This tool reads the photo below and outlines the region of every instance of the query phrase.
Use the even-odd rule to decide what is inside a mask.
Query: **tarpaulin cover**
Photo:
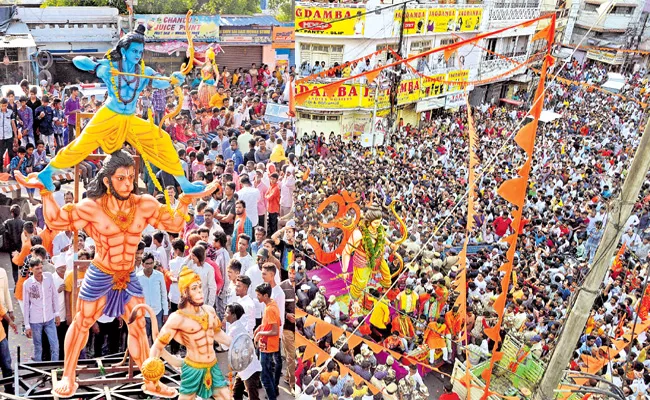
[[[0,6],[0,34],[4,34],[7,30],[11,21],[17,14],[17,9],[15,5],[10,6]]]

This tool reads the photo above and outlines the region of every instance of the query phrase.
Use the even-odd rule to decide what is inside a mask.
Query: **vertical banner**
[[[480,8],[461,8],[458,12],[457,25],[456,29],[462,32],[477,31],[480,29],[481,19],[483,10]]]
[[[295,29],[299,29],[302,36],[306,34],[313,35],[346,36],[352,36],[363,35],[365,28],[365,17],[364,13],[365,9],[353,8],[328,8],[296,6],[295,15]]]
[[[407,9],[405,18],[404,19],[404,35],[416,35],[425,33],[427,14],[427,9]],[[392,36],[398,35],[401,31],[402,13],[403,9],[395,10]]]
[[[427,33],[433,32],[436,33],[446,32],[450,32],[455,30],[455,26],[456,16],[457,12],[456,9],[444,8],[435,8],[433,9],[429,9],[428,13],[427,26]]]

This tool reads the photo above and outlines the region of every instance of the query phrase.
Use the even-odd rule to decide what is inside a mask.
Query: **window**
[[[302,119],[311,119],[311,114],[303,113],[299,113],[299,117]]]
[[[312,115],[311,118],[313,120],[323,121],[327,118],[323,115]]]
[[[376,59],[378,63],[386,64],[388,60],[393,60],[393,54],[389,51],[384,51],[376,56]],[[382,44],[376,46],[376,51],[379,51],[388,47],[397,53],[398,52],[398,48],[397,44]]]
[[[409,56],[416,55],[420,53],[428,51],[432,49],[432,42],[429,40],[422,41],[417,41],[411,42]],[[429,70],[429,55],[410,63],[415,68],[420,72],[424,72],[425,70]]]
[[[618,6],[614,6],[611,12],[611,14],[628,15],[632,14],[634,11],[634,7],[630,6],[620,6],[616,5]]]
[[[496,53],[497,38],[490,38],[492,39],[487,39],[486,43],[485,48],[489,50],[490,52],[486,51],[484,55],[484,61],[491,60],[495,59],[497,56],[493,53]]]
[[[590,12],[596,12],[599,5],[597,4],[592,4],[588,3],[584,5],[584,10]]]
[[[337,121],[341,118],[338,116],[327,116],[327,121]]]
[[[344,45],[332,45],[301,43],[300,50],[301,50],[300,59],[301,64],[305,62],[309,63],[310,67],[314,65],[316,61],[325,62],[326,68],[330,68],[336,62],[343,64],[343,55]]]

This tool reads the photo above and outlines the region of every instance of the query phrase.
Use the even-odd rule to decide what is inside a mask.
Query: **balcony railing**
[[[498,21],[528,20],[533,19],[538,17],[540,13],[539,7],[526,7],[514,8],[510,7],[504,8],[500,8],[495,6],[495,8],[491,8],[489,12],[489,22]]]
[[[496,58],[494,59],[486,59],[480,63],[479,70],[478,79],[481,80],[489,79],[495,76],[503,73],[503,71],[514,68],[517,64],[502,58]],[[527,54],[511,57],[507,57],[519,63],[522,63],[527,60]],[[517,71],[517,73],[521,73],[525,71],[525,67]],[[515,73],[504,76],[504,79],[513,75]]]
[[[496,9],[497,8],[538,8],[539,4],[539,0],[529,0],[527,1],[498,1],[493,3],[492,7]]]

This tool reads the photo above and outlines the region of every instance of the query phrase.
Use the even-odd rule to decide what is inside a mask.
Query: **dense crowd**
[[[257,341],[259,355],[249,367],[233,376],[234,399],[259,399],[258,390],[263,387],[269,400],[278,397],[281,375],[291,389],[294,384],[294,329],[293,246],[295,223],[291,218],[295,182],[293,160],[294,136],[287,124],[269,125],[263,119],[267,102],[283,103],[288,100],[285,88],[293,73],[288,69],[269,70],[267,65],[236,70],[231,73],[225,68],[218,70],[209,63],[183,85],[184,99],[180,105],[170,89],[145,89],[138,100],[137,114],[158,123],[178,105],[181,109],[179,115],[162,124],[178,151],[186,176],[192,182],[219,183],[219,190],[190,206],[189,219],[180,233],[159,231],[147,225],[137,250],[134,267],[147,304],[153,309],[159,327],[165,323],[169,314],[177,310],[180,299],[178,279],[181,268],[186,265],[200,276],[206,305],[214,307],[226,330],[242,329]],[[76,283],[72,273],[74,261],[94,260],[96,243],[81,230],[75,247],[73,231],[53,231],[45,222],[40,201],[29,191],[35,212],[26,216],[18,205],[11,206],[11,217],[2,224],[5,250],[11,254],[14,294],[9,291],[9,280],[0,268],[0,315],[4,316],[4,331],[0,336],[0,359],[4,376],[13,375],[9,350],[9,325],[14,326],[14,300],[18,303],[24,318],[23,334],[34,341],[33,361],[63,359],[65,334],[72,321],[72,296],[81,287],[88,265],[78,265]],[[10,93],[0,101],[3,126],[2,153],[9,153],[5,168],[11,176],[16,170],[26,174],[41,170],[62,146],[72,139],[77,125],[87,123],[76,118],[79,112],[96,112],[107,96],[81,96],[80,87],[71,86],[67,99],[60,85],[43,82],[40,91],[24,82],[20,86],[26,93]],[[124,352],[127,345],[127,327],[123,320],[102,316],[91,328],[88,343],[80,358],[91,358]],[[177,204],[181,191],[174,177],[152,166],[152,171],[161,185],[159,190],[143,164],[139,170],[150,194],[163,203]],[[82,185],[84,189],[103,165],[100,161],[84,161],[80,166]],[[56,182],[55,198],[60,206],[74,202],[73,194]],[[171,353],[183,356],[186,350],[173,340],[168,348]],[[152,323],[147,315],[147,333],[152,340]],[[257,294],[268,292],[268,301],[261,301]],[[135,155],[135,150],[125,143],[124,149]],[[159,67],[158,72],[165,75],[165,68]]]
[[[468,161],[467,113],[464,107],[457,111],[445,111],[415,126],[401,122],[399,132],[374,154],[356,142],[344,142],[335,132],[301,132],[299,162],[309,177],[297,183],[294,217],[299,231],[299,249],[308,261],[299,267],[296,282],[298,307],[331,323],[381,344],[388,349],[419,356],[422,363],[439,367],[467,357],[473,367],[490,358],[495,345],[483,332],[497,321],[493,304],[501,289],[499,268],[505,260],[506,247],[499,240],[513,231],[511,208],[497,193],[500,183],[514,176],[525,155],[510,137],[532,103],[525,92],[519,94],[523,107],[485,103],[473,109],[475,125],[479,140],[478,195],[473,231],[466,233]],[[526,368],[530,361],[546,362],[552,353],[572,299],[590,267],[610,213],[611,200],[618,195],[645,124],[644,110],[635,101],[625,101],[599,91],[587,91],[582,87],[556,82],[548,84],[543,106],[561,115],[555,121],[540,123],[510,291],[507,298],[501,336],[508,335],[523,345],[510,372]],[[314,262],[314,249],[303,240],[311,234],[326,252],[337,247],[341,239],[340,228],[323,229],[319,223],[332,220],[335,210],[318,215],[314,210],[326,197],[344,190],[358,195],[361,208],[402,202],[398,211],[407,225],[408,237],[398,250],[407,266],[389,291],[380,287],[378,278],[366,291],[361,312],[342,293],[329,293],[319,276],[338,268]],[[636,319],[643,296],[650,242],[650,182],[646,182],[630,219],[619,223],[626,249],[620,265],[609,271],[584,333],[576,347],[571,369],[579,369],[602,357],[602,347],[611,347]],[[296,329],[338,360],[322,367],[298,356],[298,383],[305,398],[371,398],[367,387],[339,374],[341,363],[381,390],[385,399],[426,397],[420,369],[379,363],[367,349],[333,341],[330,334],[316,341],[314,329],[299,318]],[[630,399],[646,398],[650,381],[646,354],[649,343],[644,332],[636,336],[630,354],[624,351],[598,372],[623,389]],[[457,293],[452,284],[460,268],[457,255],[468,234],[470,249],[467,268],[467,314],[463,317],[454,306]],[[564,78],[604,83],[608,70],[596,64],[582,65],[573,60],[560,73]],[[644,102],[649,82],[644,70],[626,75],[625,95]],[[383,213],[387,240],[393,242],[403,235],[395,218],[387,210]],[[440,398],[454,398],[448,389]]]

